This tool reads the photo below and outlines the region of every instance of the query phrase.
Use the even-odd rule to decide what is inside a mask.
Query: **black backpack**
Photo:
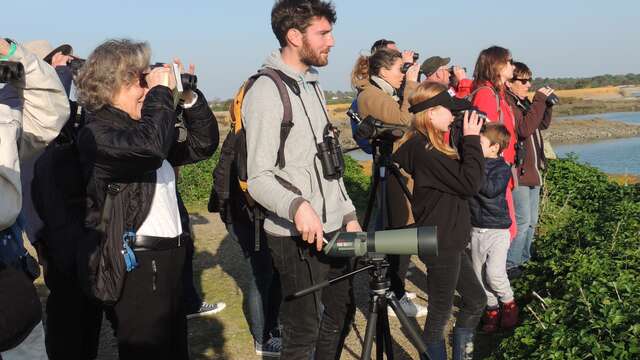
[[[291,89],[294,94],[299,95],[300,91],[297,82],[278,70],[267,68],[263,68],[243,83],[230,106],[231,128],[221,147],[219,160],[213,171],[213,184],[207,209],[211,212],[218,212],[224,224],[247,225],[254,227],[254,251],[260,251],[260,232],[265,216],[265,209],[254,201],[248,192],[247,183],[247,153],[246,134],[242,117],[242,105],[245,96],[258,78],[265,76],[271,79],[275,83],[282,101],[284,111],[280,134],[280,142],[276,164],[281,168],[285,167],[284,145],[293,125],[291,100],[287,88]],[[250,239],[239,239],[244,242]]]

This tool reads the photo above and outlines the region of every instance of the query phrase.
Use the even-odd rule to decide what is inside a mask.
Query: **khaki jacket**
[[[408,99],[418,86],[418,82],[407,81],[404,88],[402,104],[399,104],[392,96],[373,84],[367,80],[359,82],[356,86],[359,91],[358,98],[358,113],[363,120],[368,116],[370,116],[386,124],[395,125],[404,128],[406,132],[411,126],[414,115],[408,111],[410,106]],[[411,210],[411,205],[409,201],[405,196],[400,186],[394,181],[390,181],[388,192],[390,210],[393,214],[391,217],[391,227],[398,227],[414,224],[414,219]],[[401,169],[400,171],[403,176],[403,180],[410,191],[413,192],[413,181],[409,175]],[[406,141],[406,136],[394,143],[394,152],[398,149],[400,145]]]
[[[20,160],[25,160],[33,157],[57,136],[59,132],[69,117],[69,108],[68,99],[62,84],[54,68],[18,45],[17,50],[9,61],[21,62],[25,69],[25,80],[5,85],[0,91],[0,230],[4,230],[13,224],[21,210],[22,194],[20,176]]]

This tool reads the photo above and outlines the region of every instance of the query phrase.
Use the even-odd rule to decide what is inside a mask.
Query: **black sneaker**
[[[281,353],[282,346],[281,337],[270,337],[267,341],[261,344],[256,341],[254,341],[256,355],[274,357],[279,357]]]
[[[203,301],[201,305],[197,311],[193,313],[187,314],[187,319],[191,319],[193,318],[209,316],[217,313],[222,311],[227,305],[223,302],[219,302],[214,304],[210,304]]]

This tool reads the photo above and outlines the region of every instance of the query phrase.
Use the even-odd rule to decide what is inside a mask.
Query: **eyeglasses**
[[[511,80],[516,81],[520,81],[523,85],[527,83],[530,83],[531,82],[531,78],[514,78]]]

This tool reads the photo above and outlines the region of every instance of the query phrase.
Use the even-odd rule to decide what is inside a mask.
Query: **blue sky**
[[[330,55],[330,64],[321,70],[323,87],[328,90],[349,90],[349,73],[358,53],[368,50],[372,42],[380,38],[394,39],[402,49],[415,49],[421,54],[421,60],[433,55],[447,56],[472,71],[479,50],[495,44],[510,48],[515,59],[527,63],[538,77],[588,76],[604,74],[640,73],[640,1],[624,0],[507,1],[361,0],[334,0],[339,19],[334,29],[336,44]],[[177,55],[185,61],[196,63],[200,86],[209,99],[230,97],[245,78],[259,68],[268,53],[279,46],[270,28],[271,0],[218,1],[212,0],[168,1],[164,0],[124,1],[50,0],[10,1],[3,1],[0,35],[22,41],[47,38],[54,46],[63,43],[72,43],[78,56],[86,56],[100,43],[108,38],[125,37],[149,42],[153,52],[153,61],[165,62]]]

